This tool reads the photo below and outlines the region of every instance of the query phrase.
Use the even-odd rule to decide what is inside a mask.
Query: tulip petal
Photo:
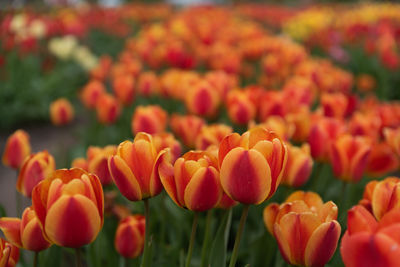
[[[264,209],[263,214],[263,219],[268,231],[271,233],[269,234],[273,234],[273,229],[277,214],[278,214],[279,210],[279,204],[275,203],[271,203]]]
[[[5,218],[0,218],[0,228],[7,240],[14,245],[18,247],[23,247],[21,240],[21,230],[20,232],[21,226],[21,220],[18,218],[11,218],[3,217]]]
[[[138,228],[133,227],[128,224],[124,224],[120,226],[122,227],[118,227],[115,238],[115,247],[119,254],[126,258],[135,258],[140,255],[143,249],[144,240]]]
[[[93,202],[86,197],[81,195],[67,196],[63,195],[56,201],[48,211],[45,223],[45,231],[50,240],[56,244],[62,246],[74,248],[77,248],[90,243],[96,238],[101,226],[101,219],[97,208]]]
[[[256,150],[246,150],[240,147],[237,147],[230,151],[223,160],[220,172],[222,186],[225,192],[233,199],[245,204],[258,204],[264,201],[267,197],[271,188],[271,174],[269,166],[265,158]]]
[[[224,159],[225,157],[228,153],[230,151],[234,148],[240,146],[241,138],[239,134],[235,133],[233,133],[223,138],[223,139],[220,144],[219,148],[218,155],[219,166],[221,167]]]
[[[109,158],[109,168],[112,175],[114,181],[116,185],[122,194],[128,199],[132,201],[138,201],[142,199],[142,195],[140,186],[136,178],[132,172],[129,167],[121,157],[117,156],[113,156]]]
[[[171,163],[171,156],[169,152],[162,154],[160,158],[158,159],[162,162],[159,166],[158,171],[160,176],[160,180],[165,190],[173,201],[180,207],[182,207],[182,206],[178,200],[177,193],[177,188],[175,183],[174,174],[174,167]]]
[[[21,236],[22,242],[24,249],[25,249],[38,252],[43,250],[49,247],[50,243],[44,238],[42,230],[39,224],[37,218],[33,219],[25,226]]]
[[[222,190],[219,179],[219,174],[217,170],[213,167],[209,167],[207,168],[203,167],[198,170],[192,177],[185,190],[184,198],[185,202],[185,206],[189,209],[195,211],[203,211],[208,210],[212,208],[218,203],[222,196]]]
[[[363,206],[359,205],[357,205],[348,211],[347,223],[348,229],[348,233],[351,235],[360,232],[367,232],[371,233],[375,231],[375,230],[378,226],[378,224],[375,219],[370,212],[367,211]]]
[[[335,252],[340,235],[341,231],[341,227],[337,221],[330,221],[322,224],[313,232],[307,244],[305,252],[305,266],[316,267],[321,267],[325,265],[331,258]]]

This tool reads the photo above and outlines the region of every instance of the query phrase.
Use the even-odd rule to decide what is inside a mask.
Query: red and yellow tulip
[[[18,130],[8,137],[2,159],[4,165],[14,169],[19,169],[22,165],[25,159],[31,152],[31,147],[29,139],[29,135],[23,130]]]
[[[50,106],[50,116],[51,122],[55,125],[59,126],[68,124],[69,123],[73,120],[74,116],[74,109],[70,102],[65,98],[59,98],[51,103]]]
[[[160,133],[164,132],[167,124],[168,115],[160,106],[156,105],[150,105],[148,106],[138,106],[135,110],[132,120],[131,124],[132,132],[134,135],[140,132],[144,132],[149,134],[153,134]]]
[[[6,241],[2,238],[0,238],[0,267],[12,267],[16,266],[19,259],[19,248]]]
[[[144,245],[145,227],[145,217],[142,215],[132,215],[125,218],[120,221],[116,231],[114,244],[117,251],[120,255],[126,258],[136,258],[142,253]]]

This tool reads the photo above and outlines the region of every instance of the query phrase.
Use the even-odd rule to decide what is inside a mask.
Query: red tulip
[[[18,130],[8,137],[2,159],[4,165],[10,167],[14,169],[19,169],[23,163],[26,157],[30,154],[31,150],[31,146],[29,140],[29,135],[23,130]]]
[[[145,217],[141,215],[131,215],[121,220],[117,228],[115,238],[114,244],[116,249],[119,254],[126,258],[136,258],[142,253],[144,245],[145,225]]]

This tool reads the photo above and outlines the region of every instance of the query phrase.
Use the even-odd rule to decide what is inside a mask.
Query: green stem
[[[75,250],[76,254],[76,266],[78,267],[82,267],[82,263],[81,254],[80,248],[76,248]]]
[[[39,252],[34,252],[34,254],[33,267],[37,267],[38,265],[39,258],[38,260],[38,258]]]
[[[243,209],[241,217],[238,231],[236,235],[235,242],[231,258],[230,262],[229,267],[233,267],[235,266],[238,255],[238,252],[242,234],[244,229],[245,224],[250,206],[249,205],[245,205]]]
[[[149,201],[148,199],[144,199],[143,202],[144,202],[145,212],[145,239],[144,248],[141,265],[139,266],[144,267],[148,267],[150,263],[150,256],[151,252],[150,250],[151,246],[150,233],[150,214]]]
[[[22,215],[22,203],[21,194],[17,191],[19,190],[15,190],[16,196],[16,217],[18,217]],[[17,181],[18,179],[18,170],[16,173]]]
[[[321,162],[317,162],[317,164],[315,168],[315,174],[314,174],[312,183],[311,187],[310,187],[312,191],[317,192],[319,187],[321,175],[324,165],[325,164]]]
[[[194,245],[195,237],[198,221],[198,213],[196,212],[195,211],[194,215],[191,234],[190,240],[187,257],[186,258],[186,262],[185,267],[189,267],[190,265],[193,249]]]
[[[123,259],[124,265],[124,267],[129,267],[129,259],[124,257]]]
[[[346,212],[347,206],[347,193],[348,183],[344,181],[342,181],[341,194],[341,196],[338,202],[339,214],[339,223],[345,223],[345,218],[347,211]]]
[[[207,256],[209,248],[209,239],[212,217],[212,209],[211,209],[207,212],[206,225],[204,236],[202,251],[201,258],[201,267],[207,267],[208,265],[208,258]]]

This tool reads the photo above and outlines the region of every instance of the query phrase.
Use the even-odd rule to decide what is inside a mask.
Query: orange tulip
[[[206,80],[202,80],[190,88],[187,92],[185,96],[185,101],[186,107],[190,113],[201,116],[209,117],[213,117],[216,115],[220,100],[218,93],[215,88],[210,85]]]
[[[221,99],[225,99],[230,90],[231,90],[237,86],[238,82],[237,77],[233,75],[228,74],[223,71],[210,71],[205,74],[204,78],[218,91]]]
[[[15,267],[19,259],[19,251],[18,247],[15,246],[1,238],[0,239],[0,267]]]
[[[115,155],[117,150],[116,146],[109,145],[103,148],[99,147],[90,146],[87,151],[87,170],[92,173],[97,175],[103,185],[108,185],[112,183],[112,178],[108,166],[108,158],[113,155]]]
[[[288,125],[293,125],[294,127],[294,131],[291,137],[292,140],[296,142],[305,142],[308,138],[310,133],[311,127],[311,112],[309,107],[307,106],[302,105],[293,110],[285,116],[285,120],[286,120]]]
[[[138,93],[146,97],[148,97],[154,95],[158,93],[160,89],[160,86],[159,81],[155,73],[151,71],[147,71],[149,72],[144,72],[139,75],[136,90],[137,88]]]
[[[375,114],[370,112],[365,114],[363,113],[357,112],[353,114],[349,123],[349,130],[350,134],[355,135],[360,135],[369,137],[373,140],[377,140],[380,136],[381,126],[381,119]]]
[[[22,217],[22,220],[18,218],[0,218],[0,228],[9,242],[16,246],[20,248],[37,252],[47,249],[51,244],[45,239],[37,217],[35,211],[31,208],[33,207],[29,207],[24,210]]]
[[[331,147],[332,142],[335,141],[337,137],[345,132],[345,127],[342,121],[332,118],[327,118],[323,117],[315,120],[309,134],[308,143],[310,144],[311,154],[314,159],[324,162],[329,160],[330,153]]]
[[[247,124],[249,121],[254,119],[256,115],[256,106],[251,100],[247,91],[233,90],[228,95],[226,104],[229,117],[234,123],[242,125]]]
[[[100,181],[97,176],[77,168],[68,169],[63,169],[57,170],[49,177],[38,184],[34,189],[32,195],[32,199],[33,207],[45,236],[46,240],[61,246],[74,248],[78,248],[94,241],[102,227],[104,207],[103,192]]]
[[[388,128],[384,128],[383,130],[384,136],[386,141],[396,153],[399,157],[400,155],[400,127],[399,127],[395,129]]]
[[[216,145],[218,146],[224,137],[232,133],[232,131],[233,131],[231,127],[224,124],[212,124],[214,125],[209,125],[203,126],[197,138],[196,139],[196,149],[202,150],[206,150],[210,145]]]
[[[284,119],[280,116],[272,115],[267,118],[266,121],[257,125],[252,125],[254,124],[253,122],[249,123],[249,128],[262,127],[277,134],[282,140],[289,140],[292,136],[294,132],[295,128],[293,124],[289,123]]]
[[[346,96],[344,94],[340,93],[330,93],[328,94],[323,94],[321,97],[321,105],[323,108],[324,114],[326,117],[343,118],[346,114],[346,112],[348,104],[348,100]]]
[[[88,171],[88,163],[86,159],[84,158],[76,158],[72,161],[71,166],[73,168],[80,168],[86,171]]]
[[[141,215],[132,215],[127,217],[120,221],[116,231],[115,239],[114,244],[117,251],[120,255],[126,258],[136,258],[142,253],[144,245],[145,225],[145,217]]]
[[[371,149],[371,146],[369,140],[363,137],[354,137],[350,135],[343,135],[336,140],[332,145],[331,152],[331,162],[335,176],[340,179],[347,182],[357,182],[361,179],[365,169]]]
[[[378,143],[373,145],[371,149],[371,153],[369,155],[366,170],[367,175],[372,177],[377,178],[381,177],[391,172],[398,170],[399,166],[399,159],[395,153],[387,143]]]
[[[163,158],[159,170],[161,181],[166,191],[173,201],[180,207],[195,211],[205,211],[214,208],[219,202],[222,196],[222,189],[220,183],[217,159],[207,152],[199,151],[192,151],[188,152],[181,157],[177,159],[174,165],[172,165],[170,152],[168,150],[160,156]]]
[[[185,146],[189,148],[194,148],[196,139],[200,132],[205,122],[202,118],[192,115],[187,115],[185,116],[174,114],[171,117],[170,125],[175,135],[179,137],[182,141]]]
[[[104,93],[98,97],[96,105],[97,117],[99,121],[100,122],[104,124],[111,124],[115,122],[119,116],[120,114],[120,109],[121,111],[120,105],[117,101],[114,96],[110,95],[111,94]]]
[[[357,77],[356,86],[357,84],[357,89],[361,92],[368,92],[373,91],[376,87],[376,79],[372,76],[368,74],[362,74]]]
[[[113,81],[113,91],[117,98],[122,104],[127,106],[131,105],[134,100],[134,92],[135,94],[134,85],[134,79],[132,76],[128,75],[120,75],[122,76],[117,76]]]
[[[305,184],[308,180],[311,174],[313,163],[312,158],[310,154],[310,149],[309,145],[305,143],[300,147],[296,147],[288,144],[288,156],[287,163],[282,179],[282,184],[295,187],[299,187]]]
[[[162,186],[158,172],[158,167],[162,160],[159,156],[163,154],[163,151],[158,154],[154,145],[151,135],[141,132],[136,135],[133,142],[129,141],[122,142],[117,149],[117,154],[109,158],[108,164],[113,179],[120,192],[128,199],[132,201],[137,201],[158,195],[162,190]]]
[[[140,132],[144,132],[150,134],[154,134],[164,132],[167,124],[168,116],[167,112],[163,110],[160,106],[156,105],[151,105],[147,106],[139,106],[136,108],[132,118],[131,124],[132,132],[134,135]]]
[[[167,148],[170,148],[173,156],[173,163],[181,154],[182,150],[181,145],[175,138],[172,134],[166,132],[152,135],[153,141],[153,143],[156,149],[157,153],[158,153]]]
[[[395,267],[399,265],[400,249],[400,240],[397,233],[400,231],[400,212],[398,209],[390,212],[383,216],[380,222],[377,222],[373,216],[363,207],[358,205],[348,211],[347,222],[347,230],[342,238],[340,250],[343,261],[346,267],[372,266],[375,267]]]
[[[69,101],[65,98],[59,98],[51,103],[50,106],[50,116],[51,122],[55,125],[59,126],[61,125],[65,125],[69,123],[73,120],[74,115],[74,111],[73,107]]]
[[[53,156],[46,151],[44,151],[33,154],[25,159],[24,163],[21,168],[18,178],[16,187],[18,191],[25,196],[30,198],[32,193],[33,188],[41,181],[50,176],[55,169],[55,162]]]
[[[23,130],[16,130],[13,134],[9,136],[6,143],[4,152],[2,158],[3,164],[14,169],[19,169],[23,163],[26,157],[30,154],[31,150],[31,146],[29,140],[29,135]]]
[[[96,106],[98,98],[106,92],[106,90],[102,82],[101,82],[97,80],[91,80],[82,90],[80,96],[81,96],[81,100],[86,107],[90,109],[96,108]]]
[[[236,133],[226,136],[222,141],[220,145],[218,154],[220,167],[221,183],[224,190],[232,199],[245,204],[259,204],[273,195],[279,185],[286,165],[287,157],[287,150],[286,146],[277,135],[262,128],[253,128],[241,136]]]
[[[367,184],[364,191],[363,198],[360,203],[372,213],[378,221],[381,220],[384,215],[392,210],[400,208],[400,179],[396,177],[388,177],[381,181],[372,181]]]
[[[262,95],[260,101],[259,112],[259,120],[263,122],[267,120],[268,117],[274,115],[284,117],[287,113],[287,108],[286,101],[282,92],[280,91],[265,91]]]
[[[336,205],[331,201],[324,203],[318,194],[311,192],[296,191],[287,198],[283,204],[272,203],[264,209],[264,221],[268,230],[276,238],[282,257],[290,264],[300,266],[323,266],[328,262],[335,252],[340,235],[341,229],[340,224],[336,221],[338,210]]]

